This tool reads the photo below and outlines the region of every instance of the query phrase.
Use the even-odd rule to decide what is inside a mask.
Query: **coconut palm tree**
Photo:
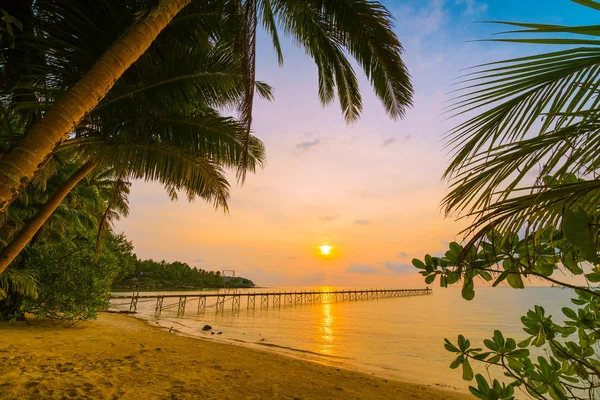
[[[513,35],[493,41],[551,46],[561,46],[554,51],[478,66],[466,76],[450,110],[456,115],[468,115],[474,111],[480,111],[450,131],[447,137],[449,146],[453,152],[453,159],[445,174],[450,181],[452,189],[443,202],[447,213],[461,212],[472,217],[474,221],[467,232],[471,234],[470,245],[474,244],[493,229],[516,232],[525,225],[534,230],[547,224],[558,225],[565,209],[582,208],[590,214],[597,210],[600,199],[600,129],[600,26],[570,26],[499,22],[514,29],[503,33]],[[585,0],[572,0],[593,11],[600,12],[600,2]]]
[[[21,125],[27,127],[21,140],[11,140],[10,150],[0,159],[0,212],[4,211],[47,161],[59,145],[69,138],[73,129],[90,111],[94,109],[131,65],[144,54],[162,30],[187,30],[192,38],[199,27],[216,26],[230,27],[229,42],[235,50],[242,50],[245,73],[244,93],[240,97],[241,118],[248,138],[251,121],[251,107],[255,89],[254,83],[256,30],[260,24],[271,34],[276,49],[281,57],[277,27],[297,41],[316,62],[319,73],[319,97],[323,103],[330,103],[337,92],[346,119],[351,122],[360,115],[361,101],[356,78],[346,54],[353,56],[369,78],[376,94],[382,101],[389,116],[402,117],[412,98],[412,89],[408,73],[401,58],[402,48],[392,29],[391,16],[385,7],[376,1],[356,0],[216,0],[210,1],[192,0],[115,0],[102,2],[74,0],[38,0],[34,2],[16,2],[20,6],[9,9],[9,13],[23,22],[22,34],[17,32],[14,51],[5,50],[9,77],[6,82],[17,82],[3,95],[13,101],[31,102],[32,96],[44,105],[43,111],[21,115]],[[69,60],[75,56],[88,59],[87,67],[81,70],[73,69]],[[21,77],[17,71],[31,71],[42,78]],[[76,81],[66,81],[61,78],[70,74],[76,76]],[[45,60],[41,65],[32,61]]]
[[[198,197],[213,203],[216,208],[227,209],[229,186],[222,167],[241,167],[252,172],[264,162],[264,149],[261,142],[253,136],[248,137],[246,132],[233,118],[220,116],[212,107],[224,107],[234,103],[239,96],[239,59],[226,48],[210,41],[206,33],[195,35],[191,40],[179,41],[177,36],[166,31],[149,51],[144,54],[118,81],[96,109],[74,129],[71,137],[61,145],[57,154],[65,154],[79,166],[47,200],[0,252],[0,272],[9,265],[36,234],[69,193],[92,171],[111,171],[122,185],[115,185],[109,200],[98,228],[97,246],[116,205],[124,205],[122,197],[126,182],[133,179],[155,180],[161,182],[172,198],[176,198],[178,191],[184,191],[190,201]],[[85,59],[76,58],[63,73],[63,81],[75,76]],[[54,165],[50,161],[37,179],[42,182],[54,172]],[[270,96],[270,86],[256,81],[262,94]]]

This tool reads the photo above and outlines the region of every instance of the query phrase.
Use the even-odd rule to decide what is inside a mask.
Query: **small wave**
[[[339,356],[329,355],[317,352],[285,346],[270,343],[258,342],[250,342],[238,339],[230,338],[227,340],[238,342],[249,344],[253,344],[262,346],[269,347],[277,348],[301,353],[310,354],[323,357],[335,359],[341,359],[350,360],[354,358]]]

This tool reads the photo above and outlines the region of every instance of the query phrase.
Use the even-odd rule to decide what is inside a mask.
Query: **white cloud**
[[[465,7],[464,11],[461,13],[465,16],[477,16],[482,14],[486,12],[488,7],[486,3],[480,2],[476,0],[456,0],[456,5],[464,5]]]

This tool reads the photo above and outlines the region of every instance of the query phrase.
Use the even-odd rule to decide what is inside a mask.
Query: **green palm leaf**
[[[36,271],[29,269],[19,269],[12,267],[8,267],[0,276],[0,300],[6,297],[8,293],[16,293],[33,298],[37,298],[39,285],[36,275]]]
[[[468,230],[476,240],[495,226],[504,229],[518,230],[525,224],[557,223],[564,208],[582,204],[597,204],[597,181],[548,187],[544,183],[543,177],[550,176],[560,177],[570,174],[591,178],[600,165],[600,154],[597,150],[600,143],[598,110],[600,105],[600,41],[588,38],[600,34],[599,26],[568,26],[501,22],[519,29],[505,33],[545,35],[562,34],[569,37],[515,38],[492,40],[521,43],[576,46],[551,52],[481,65],[464,77],[448,111],[454,116],[463,116],[475,111],[483,110],[451,130],[445,139],[454,157],[444,176],[451,181],[451,190],[442,203],[447,213],[464,212],[475,221]],[[600,3],[589,1],[575,1],[596,10]]]
[[[197,156],[196,153],[179,147],[167,144],[136,144],[115,142],[108,144],[87,144],[85,150],[89,154],[86,158],[92,158],[100,166],[110,166],[129,179],[142,179],[148,181],[157,181],[169,188],[184,191],[190,201],[198,197],[210,202],[217,208],[227,209],[227,200],[229,196],[229,186],[221,166],[217,163],[207,158]]]

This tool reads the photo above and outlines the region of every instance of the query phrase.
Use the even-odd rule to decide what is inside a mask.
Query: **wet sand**
[[[0,323],[0,398],[5,399],[218,399],[420,399],[468,399],[468,395],[424,385],[400,382],[292,358],[277,354],[209,340],[184,337],[150,325],[122,314],[100,314],[98,320],[81,323],[69,328],[45,322],[37,322],[31,326],[24,323]]]

